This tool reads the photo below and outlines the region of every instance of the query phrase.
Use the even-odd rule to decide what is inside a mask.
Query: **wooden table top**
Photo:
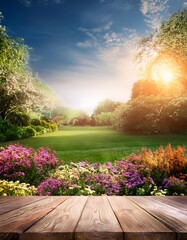
[[[75,239],[82,240],[86,239],[93,240],[97,239],[142,240],[152,239],[155,240],[187,240],[187,196],[169,196],[165,197],[145,196],[92,196],[58,196],[44,197],[31,196],[27,197],[0,197],[0,240],[13,240],[17,239],[24,240],[62,240]]]

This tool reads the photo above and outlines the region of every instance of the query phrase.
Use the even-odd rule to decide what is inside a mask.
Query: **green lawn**
[[[34,147],[36,149],[42,146],[48,146],[52,149],[56,151],[58,159],[62,159],[68,162],[71,160],[76,161],[89,160],[89,162],[102,162],[118,160],[129,154],[133,152],[138,152],[142,147],[146,146],[147,148],[154,149],[161,145],[165,146],[170,142],[174,148],[178,145],[182,145],[187,146],[187,135],[162,135],[146,136],[126,135],[113,130],[106,127],[64,127],[61,131],[56,132],[17,141],[13,141],[13,143],[20,143],[20,144]],[[0,146],[4,146],[10,144],[10,142],[5,142],[7,143],[0,144]]]

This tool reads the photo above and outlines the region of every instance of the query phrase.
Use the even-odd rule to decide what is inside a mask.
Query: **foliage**
[[[3,119],[6,119],[10,113],[15,112],[28,112],[33,110],[36,111],[42,111],[43,108],[48,107],[49,103],[47,95],[48,93],[46,89],[47,87],[44,88],[44,84],[35,78],[29,68],[28,62],[29,56],[29,49],[24,43],[22,39],[12,39],[6,32],[4,27],[0,26],[0,97],[0,114]]]
[[[27,138],[32,137],[36,135],[36,130],[30,126],[26,126],[28,127],[24,127],[23,130],[23,135],[22,133],[21,138]]]
[[[31,125],[34,130],[36,131],[36,135],[41,135],[47,133],[47,129],[45,127],[41,126],[39,126]]]
[[[31,119],[30,118],[28,115],[21,112],[10,112],[6,117],[6,121],[8,121],[12,124],[18,126],[29,126],[30,124]]]
[[[163,178],[168,178],[169,176],[173,176],[179,178],[183,178],[187,172],[186,173],[187,165],[187,159],[185,155],[185,147],[180,147],[179,145],[176,149],[172,149],[170,143],[165,149],[162,147],[158,148],[157,150],[153,152],[144,148],[142,149],[141,156],[141,162],[147,166],[151,171],[151,175],[150,175],[157,183],[161,184]],[[134,159],[134,156],[131,156],[132,159]]]
[[[182,195],[187,194],[187,185],[185,181],[181,179],[176,178],[173,176],[172,176],[168,178],[163,180],[163,181],[161,185],[161,187],[167,189],[167,194],[165,195]]]
[[[156,81],[150,80],[140,80],[136,82],[135,82],[132,89],[131,98],[134,99],[140,96],[151,96],[149,95],[157,96],[159,93],[159,89],[157,84]]]
[[[176,98],[170,97],[163,97],[157,96],[159,97],[148,96],[150,97],[139,97],[134,99],[123,105],[116,110],[114,114],[113,121],[113,126],[117,129],[127,133],[142,134],[175,133],[185,133],[187,130],[187,115],[185,110],[187,107],[187,96],[175,97]]]
[[[94,111],[94,115],[97,115],[103,113],[112,112],[121,104],[120,102],[116,102],[109,99],[108,99],[101,101],[98,105]]]
[[[166,62],[171,61],[174,63],[175,69],[179,74],[178,78],[183,84],[187,91],[187,67],[186,69],[187,60],[187,8],[179,12],[174,13],[168,20],[164,21],[158,31],[154,33],[147,36],[143,37],[139,43],[137,52],[136,57],[137,62],[141,71],[141,75],[146,79],[152,79],[152,69],[155,65],[155,64],[161,60]]]
[[[89,115],[83,112],[82,113],[81,111],[79,116],[75,118],[70,121],[70,124],[74,126],[85,126],[90,124],[90,119]]]
[[[173,150],[169,144],[165,149],[162,147],[153,152],[144,148],[140,154],[133,153],[122,160],[113,163],[107,162],[103,164],[95,163],[88,163],[86,160],[78,163],[71,162],[69,165],[61,163],[57,168],[57,160],[54,153],[49,149],[40,148],[37,152],[31,148],[27,148],[15,145],[10,145],[6,148],[1,148],[0,155],[0,178],[6,181],[0,181],[0,195],[28,194],[22,190],[27,190],[27,183],[36,185],[38,190],[34,192],[38,195],[100,195],[104,194],[109,195],[159,195],[186,194],[186,184],[185,179],[187,175],[187,159],[185,155],[185,147],[179,147]],[[18,186],[20,182],[12,183],[5,182],[8,180],[15,181],[19,179],[23,183],[20,187],[25,189],[19,189],[19,193],[14,189],[14,185]],[[34,191],[34,186],[29,189]],[[8,188],[3,187],[6,185]]]
[[[0,155],[0,179],[6,179],[14,181],[19,180],[22,182],[30,183],[36,186],[43,180],[48,176],[48,172],[55,167],[57,163],[57,159],[54,152],[49,149],[50,148],[45,149],[42,147],[35,151],[34,149],[17,145],[10,145],[5,148],[1,148]]]
[[[121,161],[116,161],[113,165],[110,161],[103,164],[96,163],[90,164],[86,161],[77,163],[71,162],[70,165],[60,165],[53,174],[51,172],[49,179],[39,184],[38,189],[38,194],[41,195],[100,195],[104,194],[109,195],[163,195],[176,193],[179,194],[186,194],[186,188],[185,181],[179,178],[186,176],[187,159],[184,155],[185,149],[180,147],[172,150],[170,144],[166,149],[160,148],[154,152],[143,149],[140,155],[133,154]],[[175,186],[172,190],[171,186]]]
[[[55,124],[51,123],[49,126],[51,131],[53,132],[58,131],[58,126]]]
[[[111,112],[103,112],[99,114],[98,114],[95,116],[96,124],[100,126],[111,126],[112,124],[113,113]]]
[[[35,118],[31,120],[31,124],[35,126],[40,126],[41,124],[41,120],[39,119]]]
[[[35,195],[36,189],[34,186],[30,186],[30,184],[22,183],[21,183],[18,181],[14,182],[12,181],[0,180],[0,196],[26,196]]]

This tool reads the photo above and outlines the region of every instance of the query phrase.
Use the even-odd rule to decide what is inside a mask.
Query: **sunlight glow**
[[[167,68],[162,68],[160,69],[160,73],[162,80],[166,83],[168,83],[174,80],[175,79],[175,75],[172,71],[171,69]]]
[[[153,69],[152,74],[153,79],[157,81],[161,81],[167,84],[173,81],[177,78],[175,68],[176,67],[171,64],[167,63],[159,63],[155,65]]]

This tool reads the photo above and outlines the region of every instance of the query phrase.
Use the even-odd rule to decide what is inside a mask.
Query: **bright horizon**
[[[133,59],[135,47],[137,40],[158,28],[163,20],[168,18],[172,13],[182,9],[187,6],[187,0],[139,0],[135,1],[131,0],[97,0],[93,1],[79,0],[11,0],[7,1],[1,1],[0,10],[3,14],[4,18],[2,24],[6,26],[7,32],[10,36],[23,38],[28,46],[32,48],[30,59],[30,64],[33,72],[37,73],[39,78],[50,86],[58,95],[64,105],[91,113],[99,102],[105,99],[110,99],[116,101],[127,101],[130,97],[133,83],[138,80],[135,63]],[[170,81],[172,78],[171,72],[163,70],[161,74]]]

